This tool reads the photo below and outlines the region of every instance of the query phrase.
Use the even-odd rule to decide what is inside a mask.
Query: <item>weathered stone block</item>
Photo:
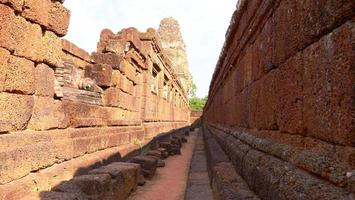
[[[270,130],[278,130],[277,118],[277,114],[278,96],[277,97],[278,91],[278,86],[279,86],[277,81],[279,76],[279,70],[275,69],[263,77],[260,81],[260,90],[256,100],[255,96],[251,95],[252,97],[250,100],[250,106],[253,106],[251,114],[255,113],[255,118],[251,119],[250,123],[256,123],[256,127],[259,129]]]
[[[171,143],[173,142],[159,142],[159,147],[164,148],[168,151],[169,155],[176,155],[181,154],[181,149],[179,145],[173,144]]]
[[[68,30],[70,19],[70,11],[66,8],[60,3],[59,2],[55,2],[53,6],[52,4],[50,11],[49,12],[48,25],[48,29],[54,32],[60,36],[62,36],[66,35]]]
[[[106,89],[103,94],[103,102],[105,106],[107,106],[118,107],[119,103],[119,96],[121,92],[120,89],[119,89],[115,87],[111,87],[107,89]]]
[[[50,146],[51,144],[47,142],[39,142],[35,144],[18,147],[14,147],[13,149],[0,152],[0,158],[2,162],[2,175],[0,178],[0,184],[5,184],[12,181],[19,179],[25,176],[31,172],[40,169],[53,165],[55,162],[55,157]]]
[[[242,174],[243,164],[243,160],[248,151],[252,148],[231,136],[226,136],[228,137],[224,140],[226,143],[225,145],[226,151],[230,158],[238,173],[241,174]]]
[[[2,91],[4,90],[4,86],[6,79],[6,73],[8,66],[8,61],[10,56],[10,52],[5,49],[1,48],[0,49],[0,81],[0,91]]]
[[[57,37],[54,33],[50,31],[46,31],[41,39],[38,49],[36,52],[37,53],[39,58],[38,59],[39,62],[43,61],[45,63],[55,67],[60,67],[63,65],[62,56],[62,52],[61,39]]]
[[[33,97],[31,96],[15,94],[0,93],[0,132],[5,132],[9,131],[22,130],[26,127],[29,120],[31,116],[34,103]]]
[[[62,47],[63,51],[71,55],[71,58],[75,58],[76,57],[80,59],[78,60],[85,62],[85,63],[89,63],[92,62],[92,59],[89,53],[88,53],[84,50],[80,48],[71,42],[65,39],[63,39],[61,40],[62,44]],[[86,65],[81,65],[77,64],[82,68],[85,68]],[[80,63],[74,61],[75,64]],[[72,56],[73,54],[75,57]]]
[[[85,68],[85,77],[92,78],[94,81],[95,79],[96,84],[100,86],[108,87],[112,85],[111,78],[112,80],[112,73],[113,71],[111,66],[107,65],[96,64],[94,65],[90,65]]]
[[[257,179],[259,178],[257,172],[260,161],[261,158],[267,154],[254,150],[250,150],[245,156],[242,163],[242,175],[245,180],[248,184],[252,190],[257,190],[256,183]]]
[[[158,158],[163,158],[162,153],[161,151],[157,150],[151,150],[147,152],[146,155],[150,156],[154,156]]]
[[[351,135],[353,135],[352,115],[353,109],[353,84],[354,80],[353,73],[353,63],[354,47],[353,42],[355,37],[354,28],[354,22],[348,22],[337,29],[303,51],[304,61],[304,122],[309,135],[329,142],[333,142],[338,144],[351,145]]]
[[[39,97],[35,96],[34,98],[34,102],[33,113],[28,125],[28,129],[29,128],[33,130],[46,130],[59,127],[58,126],[58,122],[60,121],[61,115],[63,111],[60,107],[56,106],[54,99],[51,97]]]
[[[12,51],[14,55],[23,57],[33,61],[40,62],[44,62],[51,65],[56,66],[62,66],[61,56],[62,52],[61,43],[60,39],[53,33],[49,31],[45,31],[44,35],[42,35],[42,30],[39,25],[30,23],[20,16],[16,16],[13,10],[9,7],[5,5],[1,4],[0,7],[0,22],[2,25],[1,33],[0,46]]]
[[[23,10],[21,14],[24,17],[29,20],[39,24],[54,32],[60,36],[64,36],[67,32],[69,24],[70,13],[69,10],[64,7],[61,3],[48,0],[24,0]]]
[[[292,55],[296,53],[300,48],[304,47],[305,43],[302,39],[302,28],[306,25],[301,23],[302,9],[301,5],[308,0],[302,2],[288,1],[284,1],[280,2],[280,6],[276,10],[273,16],[273,20],[274,40],[274,45],[272,49],[273,53],[273,60],[271,66],[277,67],[284,62]]]
[[[59,192],[53,192],[43,191],[45,192],[40,192],[37,194],[30,195],[20,199],[21,200],[88,200],[88,198],[86,196],[78,194],[73,193]]]
[[[36,66],[35,71],[35,95],[40,96],[44,96],[53,97],[54,95],[54,83],[55,79],[54,74],[54,70],[48,66],[44,64],[40,64]]]
[[[242,178],[236,173],[232,164],[227,162],[223,162],[218,164],[213,168],[212,183],[212,190],[214,191],[214,195],[215,199],[236,200],[241,199],[239,200],[246,199],[255,200],[259,200],[259,198],[254,192],[250,190],[248,186]]]
[[[111,39],[106,41],[106,45],[104,49],[105,52],[108,52],[116,54],[124,54],[128,49],[129,51],[130,43],[128,42],[123,40]]]
[[[126,200],[129,195],[129,194],[137,188],[140,171],[140,167],[138,164],[130,163],[129,163],[116,162],[91,171],[90,170],[89,174],[108,174],[110,175],[112,180],[111,183],[110,191],[106,193],[106,195],[107,199],[111,199]]]
[[[105,125],[108,118],[108,115],[107,110],[100,106],[86,104],[68,101],[63,101],[61,106],[64,110],[65,116],[65,120],[62,121],[68,121],[71,127],[79,127],[100,126]]]
[[[54,187],[53,187],[51,191],[58,192],[65,192],[70,193],[83,194],[80,188],[72,181],[64,181],[62,182],[58,185]]]
[[[75,177],[71,181],[80,188],[82,192],[91,197],[91,198],[98,199],[98,198],[105,199],[108,192],[111,188],[110,189],[111,183],[111,178],[109,174],[92,174],[88,175],[84,175]]]
[[[138,181],[138,185],[141,186],[145,185],[146,182],[143,175],[139,175]]]
[[[170,140],[173,145],[175,145],[179,146],[180,149],[182,146],[182,142],[180,138],[172,137],[174,138],[170,138],[172,139]]]
[[[278,194],[284,194],[288,198],[293,198],[291,199],[298,198],[301,193],[304,198],[313,199],[323,199],[327,200],[336,199],[347,199],[349,195],[347,191],[342,188],[336,187],[329,183],[316,178],[303,170],[287,167],[285,165],[280,163],[280,164],[275,166],[285,166],[281,168],[277,167],[283,175],[278,183],[278,188],[275,188]],[[272,169],[274,165],[270,165],[268,169]],[[299,189],[295,190],[289,189],[297,187]]]
[[[241,92],[239,97],[240,105],[240,115],[239,113],[240,118],[240,122],[239,126],[242,127],[248,128],[250,126],[250,122],[251,110],[250,111],[251,106],[249,104],[251,96],[251,91],[250,87],[247,87]],[[223,121],[223,115],[221,112],[220,120]],[[238,99],[235,100],[238,101]]]
[[[167,158],[169,155],[169,154],[166,148],[157,148],[158,151],[160,151],[163,159]]]
[[[134,82],[135,80],[136,82],[136,70],[134,66],[126,60],[123,60],[121,63],[121,70],[126,77],[130,80]]]
[[[29,94],[34,94],[34,63],[26,59],[13,56],[10,55],[9,52],[4,49],[0,49],[0,56],[1,60],[0,67],[0,91],[14,92],[18,93]]]
[[[119,70],[113,70],[112,77],[112,85],[115,86],[120,87],[121,81],[121,76],[123,76]]]
[[[115,38],[115,35],[111,30],[107,29],[103,29],[100,34],[100,40],[97,46],[97,52],[104,53],[106,53],[105,50],[106,45],[108,40]]]
[[[55,103],[54,108],[54,115],[58,123],[58,128],[63,129],[69,127],[70,123],[70,117],[69,119],[65,112],[65,105],[62,101],[58,100],[55,100],[54,103]]]
[[[0,0],[0,3],[11,5],[12,8],[17,11],[22,11],[23,8],[24,0]]]
[[[317,2],[310,0],[304,0],[296,2],[291,0],[287,1],[282,1],[280,5],[273,16],[275,24],[274,30],[278,30],[276,33],[276,40],[274,52],[275,62],[277,65],[281,64],[290,56],[311,43],[317,41],[324,34],[328,31],[334,29],[339,24],[343,23],[346,19],[350,19],[353,16],[355,3],[350,0],[344,0],[338,1],[336,0]]]
[[[134,98],[131,95],[124,92],[120,92],[119,99],[119,107],[120,107],[127,110],[132,110],[133,102]]]
[[[128,79],[127,78],[126,76],[122,75],[120,81],[120,86],[121,90],[127,93],[132,95],[133,93],[134,87],[133,82]]]
[[[128,29],[123,29],[119,34],[122,39],[132,42],[132,43],[136,48],[141,49],[142,43],[142,42],[139,37],[139,33],[137,29],[135,28],[126,28]]]
[[[120,70],[121,70],[121,63],[123,60],[124,59],[122,55],[115,54],[111,53],[93,53],[92,56],[93,60],[94,58],[95,63],[99,64],[103,64],[110,65],[113,69]]]
[[[159,168],[164,167],[165,167],[165,162],[159,157],[151,155],[146,154],[145,156],[152,158],[157,160],[157,167],[161,167]]]
[[[158,159],[154,157],[148,156],[135,156],[137,157],[133,157],[129,162],[134,163],[136,163],[140,165],[142,169],[142,173],[146,178],[151,179],[155,174],[158,162]]]
[[[303,60],[300,53],[289,60],[279,68],[280,72],[277,78],[278,97],[277,114],[277,122],[279,126],[279,130],[283,132],[292,133],[304,134],[305,129],[303,121],[303,100],[304,102],[303,93],[303,75],[304,69]]]

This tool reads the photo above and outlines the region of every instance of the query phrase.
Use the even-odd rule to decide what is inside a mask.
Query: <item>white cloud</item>
[[[161,19],[165,17],[171,16],[177,19],[180,23],[182,34],[186,43],[189,60],[190,69],[197,87],[197,96],[203,96],[207,95],[211,77],[218,59],[224,40],[224,36],[229,24],[232,14],[236,7],[237,0],[133,0],[73,0],[66,1],[64,5],[71,10],[71,21],[68,34],[66,38],[89,52],[95,51],[101,30],[107,28],[117,32],[123,28],[131,27],[135,27],[144,32],[148,27],[158,28]]]

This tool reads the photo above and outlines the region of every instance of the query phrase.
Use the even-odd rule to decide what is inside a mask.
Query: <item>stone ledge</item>
[[[348,184],[346,174],[353,169],[350,162],[352,156],[353,148],[334,145],[323,142],[307,137],[292,136],[287,134],[257,131],[239,128],[231,129],[225,129],[220,126],[213,126],[212,130],[218,133],[217,136],[226,147],[233,149],[233,157],[240,161],[244,154],[251,148],[253,148],[271,155],[290,163],[300,168],[316,174],[341,187],[344,187]],[[238,151],[234,146],[238,146]],[[307,147],[312,146],[312,149]]]
[[[65,39],[63,39],[61,40],[62,44],[62,49],[66,52],[70,53],[72,55],[89,63],[92,63],[92,59],[89,53],[82,49],[77,46],[69,41]]]
[[[17,200],[25,197],[34,193],[39,193],[37,191],[50,191],[53,186],[59,185],[63,181],[71,179],[78,174],[86,174],[91,169],[96,166],[97,167],[102,165],[108,162],[117,161],[139,147],[135,145],[124,145],[108,149],[90,154],[84,155],[80,157],[64,162],[60,164],[56,164],[43,170],[41,170],[35,173],[32,173],[25,177],[19,180],[10,183],[5,185],[0,185],[0,200]]]
[[[223,132],[213,128],[213,133],[217,136],[221,135],[218,139],[230,157],[234,159],[237,158],[238,162],[235,162],[235,167],[240,171],[242,176],[252,190],[257,191],[259,196],[271,198],[282,199],[290,198],[297,199],[301,194],[304,198],[315,199],[344,199],[349,198],[350,193],[346,189],[339,187],[296,167],[285,161],[263,152],[243,141],[242,144],[249,146],[249,149],[243,150],[243,145],[227,145],[227,142],[231,140],[239,140],[229,136],[225,133],[223,137]],[[254,139],[247,139],[247,135],[243,135],[247,141],[254,142]],[[289,190],[295,187],[300,188],[296,190]]]

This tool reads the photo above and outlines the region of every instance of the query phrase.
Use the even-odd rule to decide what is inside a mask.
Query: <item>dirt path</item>
[[[191,132],[188,138],[188,143],[184,144],[181,150],[182,154],[180,155],[170,157],[165,160],[166,166],[157,170],[156,174],[152,180],[147,182],[143,187],[138,187],[137,191],[130,196],[129,200],[182,200],[184,199],[190,164],[195,144],[197,132]]]

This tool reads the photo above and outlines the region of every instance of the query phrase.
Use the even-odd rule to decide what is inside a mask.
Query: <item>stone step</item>
[[[134,163],[115,162],[108,165],[89,171],[88,174],[74,177],[72,180],[63,182],[59,185],[53,188],[51,192],[42,192],[40,193],[46,197],[43,199],[57,199],[55,198],[61,199],[59,194],[62,194],[62,199],[69,200],[73,199],[74,200],[88,199],[93,200],[99,200],[103,199],[108,200],[123,200],[127,198],[132,191],[136,190],[138,183],[141,169],[139,165]]]
[[[199,144],[203,143],[203,141],[201,133],[198,134],[195,146],[193,156],[191,161],[189,174],[186,192],[185,195],[185,199],[188,200],[201,200],[199,199],[208,200],[213,200],[213,196],[209,181],[207,168],[206,153],[203,148],[201,149]]]
[[[209,131],[208,129],[204,128],[203,133],[207,158],[207,163],[210,180],[214,198],[216,199],[231,200],[258,200],[260,199],[248,186],[241,176],[238,175],[233,164],[230,161],[227,155],[214,137]]]

